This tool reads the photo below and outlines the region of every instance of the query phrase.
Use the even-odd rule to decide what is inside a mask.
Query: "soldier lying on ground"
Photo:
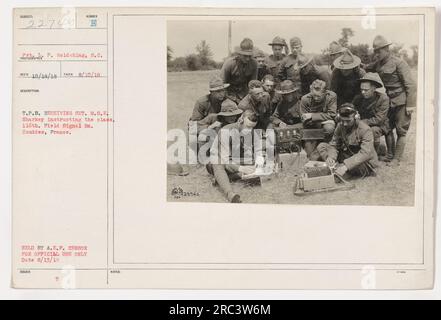
[[[254,173],[255,166],[252,164],[254,159],[253,157],[256,151],[252,142],[252,133],[257,124],[258,118],[251,110],[245,110],[237,122],[232,124],[227,125],[221,129],[212,146],[210,153],[210,162],[206,167],[208,172],[213,175],[217,184],[227,197],[228,201],[233,203],[237,203],[241,202],[240,195],[234,192],[230,182],[236,181],[241,179],[243,175]],[[234,134],[241,134],[243,138],[237,137],[238,141],[233,140]],[[222,139],[225,135],[228,139]],[[247,135],[250,139],[246,140]],[[245,163],[247,159],[249,163]]]
[[[352,104],[347,103],[341,106],[339,113],[340,120],[334,133],[332,140],[328,143],[323,142],[318,145],[317,149],[322,160],[326,161],[331,168],[337,165],[336,172],[338,175],[343,176],[347,173],[351,175],[362,176],[375,175],[375,168],[378,164],[377,155],[374,148],[374,140],[371,128],[365,122],[358,120],[357,112]]]

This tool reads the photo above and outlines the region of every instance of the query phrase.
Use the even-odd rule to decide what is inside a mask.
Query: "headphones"
[[[338,110],[337,115],[335,118],[335,121],[336,123],[341,121],[341,116],[339,111]],[[354,118],[357,123],[358,123],[358,122],[360,119],[360,115],[358,111],[355,112],[355,116]]]

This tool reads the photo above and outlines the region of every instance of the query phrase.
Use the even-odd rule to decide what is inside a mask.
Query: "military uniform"
[[[244,111],[247,110],[252,110],[256,115],[258,119],[257,126],[254,128],[266,130],[271,123],[270,118],[272,114],[272,110],[270,98],[269,94],[265,92],[264,99],[260,102],[254,102],[250,94],[244,97],[244,99],[239,103],[238,108]]]
[[[283,59],[287,58],[286,57],[285,53],[284,55],[283,53],[281,59],[277,59],[274,55],[270,55],[267,59],[266,64],[268,73],[272,75],[275,79],[278,79],[278,76],[280,72],[280,69]]]
[[[322,101],[318,103],[315,102],[311,93],[306,94],[301,98],[299,107],[300,115],[301,116],[306,113],[311,113],[312,116],[310,121],[303,122],[303,128],[316,129],[323,128],[325,136],[325,140],[329,141],[335,129],[335,124],[334,120],[337,110],[337,96],[333,91],[326,90]],[[304,148],[308,158],[311,160],[317,160],[319,156],[316,151],[318,141],[305,141]]]
[[[360,116],[361,121],[365,123],[370,126],[373,132],[374,138],[374,144],[376,151],[380,143],[380,136],[388,134],[390,130],[388,118],[389,104],[389,99],[386,94],[375,91],[373,97],[369,99],[365,99],[361,94],[356,96],[352,102],[355,108],[358,112]]]
[[[283,122],[288,125],[292,125],[300,122],[299,101],[294,101],[290,103],[286,102],[285,100],[281,100],[277,106],[275,111],[271,118],[272,124],[275,126],[279,126],[281,122]]]
[[[378,161],[377,154],[374,147],[374,138],[371,128],[365,123],[363,121],[355,120],[354,126],[348,130],[340,122],[336,128],[332,140],[328,143],[322,143],[318,145],[317,150],[324,161],[329,158],[340,163],[344,163],[350,174],[366,176],[375,173],[375,169],[378,165]]]
[[[221,76],[224,82],[231,85],[227,88],[227,93],[229,98],[238,103],[248,94],[248,83],[252,80],[256,80],[258,71],[257,62],[252,58],[249,63],[245,64],[241,63],[238,57],[232,57],[225,61],[222,67],[221,72]]]
[[[218,115],[213,113],[212,113],[208,115],[203,119],[196,122],[198,126],[197,128],[198,130],[198,134],[203,130],[208,128],[211,125],[218,121]]]
[[[337,105],[340,106],[345,103],[351,103],[356,95],[360,94],[360,83],[357,81],[367,73],[363,69],[359,68],[354,68],[349,76],[344,76],[339,68],[334,68],[332,72],[331,79],[330,90],[337,94]]]
[[[274,113],[276,109],[278,104],[282,101],[282,96],[274,91],[275,92],[269,93],[270,97],[271,114],[273,114]]]
[[[210,114],[216,114],[220,112],[221,108],[222,101],[219,101],[215,99],[212,99],[210,94],[209,94],[200,98],[196,101],[190,121],[199,121],[203,119],[209,115]]]
[[[223,141],[218,134],[210,150],[210,162],[206,168],[209,173],[214,176],[215,180],[230,202],[240,202],[240,198],[233,190],[231,184],[232,181],[241,180],[241,175],[238,168],[244,163],[245,154],[250,163],[245,163],[249,165],[254,161],[254,153],[255,155],[254,143],[250,146],[244,144],[245,139],[242,136],[239,144],[233,143],[231,137],[227,141]],[[228,131],[234,130],[240,133],[240,125],[237,121],[236,123],[226,125],[222,128],[221,132],[225,130]],[[249,131],[252,140],[252,131]],[[235,158],[236,155],[241,158]]]
[[[337,109],[337,97],[335,93],[329,90],[326,90],[325,95],[321,102],[317,103],[315,102],[311,93],[309,93],[303,96],[300,101],[300,115],[307,113],[312,113],[312,122],[321,122],[330,120],[333,121],[336,115]]]
[[[368,69],[378,73],[384,85],[386,92],[390,99],[390,107],[389,116],[391,128],[396,128],[397,134],[400,137],[406,135],[410,125],[410,115],[405,108],[415,108],[416,99],[415,84],[410,69],[407,63],[401,59],[390,54],[383,62],[377,62],[369,66]]]
[[[276,77],[276,81],[280,82],[284,80],[291,80],[294,84],[297,87],[301,87],[300,69],[299,65],[299,61],[300,55],[296,56],[298,57],[293,57],[293,55],[288,55],[288,56],[284,58],[280,64],[278,73]]]

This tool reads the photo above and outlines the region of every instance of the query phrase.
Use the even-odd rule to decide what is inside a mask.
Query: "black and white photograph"
[[[415,191],[416,139],[419,110],[417,103],[419,59],[424,52],[420,45],[419,21],[413,16],[392,17],[375,15],[371,17],[349,16],[310,17],[301,16],[214,20],[168,20],[167,25],[167,122],[168,130],[167,153],[167,200],[177,202],[213,202],[324,205],[414,206]]]

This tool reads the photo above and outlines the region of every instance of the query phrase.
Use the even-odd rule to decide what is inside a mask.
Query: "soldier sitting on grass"
[[[216,183],[225,194],[229,202],[236,203],[241,203],[240,195],[232,190],[231,181],[241,180],[243,176],[254,173],[255,169],[254,163],[255,159],[254,155],[259,153],[255,149],[253,140],[253,129],[257,126],[258,119],[255,113],[250,110],[245,110],[237,122],[232,124],[227,125],[220,130],[210,150],[210,162],[206,167],[208,172],[214,176]]]

